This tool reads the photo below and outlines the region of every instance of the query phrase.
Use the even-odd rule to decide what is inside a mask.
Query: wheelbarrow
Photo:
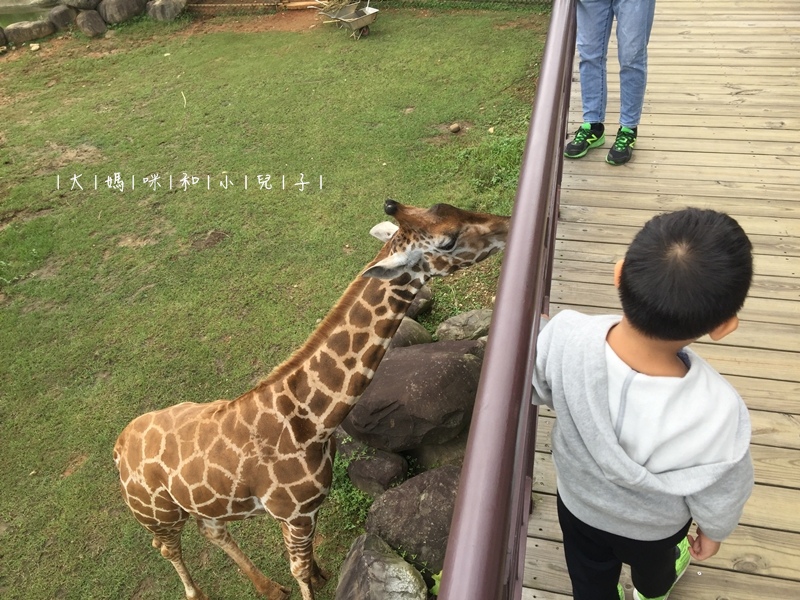
[[[321,11],[322,15],[339,24],[339,27],[344,27],[351,31],[351,36],[358,40],[362,36],[369,35],[369,25],[373,23],[377,18],[379,10],[369,6],[369,0],[367,3],[359,2],[349,4],[333,12],[327,12]]]

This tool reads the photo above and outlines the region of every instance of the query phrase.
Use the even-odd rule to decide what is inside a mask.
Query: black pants
[[[677,556],[677,544],[687,535],[691,520],[680,531],[666,539],[654,541],[642,541],[630,539],[600,530],[581,521],[568,510],[559,496],[557,500],[559,520],[564,539],[564,550],[568,569],[573,588],[574,600],[619,600],[617,589],[623,563],[630,565],[634,585],[640,594],[649,598],[663,596],[669,591],[676,579],[675,564]]]

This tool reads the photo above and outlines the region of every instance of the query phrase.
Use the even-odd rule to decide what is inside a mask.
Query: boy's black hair
[[[633,327],[649,337],[665,340],[688,340],[701,337],[737,314],[743,304],[752,280],[753,266],[751,242],[736,220],[726,214],[711,210],[690,208],[654,217],[640,230],[627,250],[620,277],[619,294],[624,314]]]

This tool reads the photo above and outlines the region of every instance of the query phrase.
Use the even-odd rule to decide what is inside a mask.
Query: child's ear
[[[621,279],[622,267],[623,267],[624,259],[620,259],[615,265],[614,270],[614,284],[616,288],[619,288]]]
[[[733,316],[718,326],[707,335],[714,341],[718,341],[720,340],[737,329],[739,324],[739,320],[738,316]]]

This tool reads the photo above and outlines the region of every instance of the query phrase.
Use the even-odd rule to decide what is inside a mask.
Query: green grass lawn
[[[182,598],[182,587],[170,564],[160,558],[121,500],[110,452],[117,435],[135,415],[175,403],[234,397],[247,390],[298,347],[380,245],[367,232],[381,219],[384,198],[422,206],[442,202],[509,215],[548,17],[528,12],[424,12],[386,9],[372,28],[371,35],[356,42],[331,24],[300,32],[238,33],[232,19],[217,19],[215,33],[190,33],[189,19],[168,26],[142,21],[119,28],[112,37],[93,41],[78,35],[43,42],[38,54],[23,48],[0,57],[0,517],[0,596],[7,599]],[[188,565],[201,588],[214,600],[256,598],[250,583],[220,551],[201,540],[194,527],[187,527],[183,539]],[[454,312],[487,305],[493,295],[500,260],[435,285],[436,308],[425,324],[432,328]],[[277,525],[267,517],[233,525],[234,536],[265,573],[298,592],[288,570]],[[324,567],[335,574],[360,524],[343,501],[329,500],[321,515],[318,550]],[[184,174],[199,180],[185,191],[179,183]],[[258,176],[270,175],[271,190],[259,189]],[[335,577],[318,598],[334,598]],[[108,187],[118,173],[125,185],[122,191]],[[159,174],[161,187],[149,187],[143,179]],[[452,122],[462,123],[461,134],[446,131]]]

